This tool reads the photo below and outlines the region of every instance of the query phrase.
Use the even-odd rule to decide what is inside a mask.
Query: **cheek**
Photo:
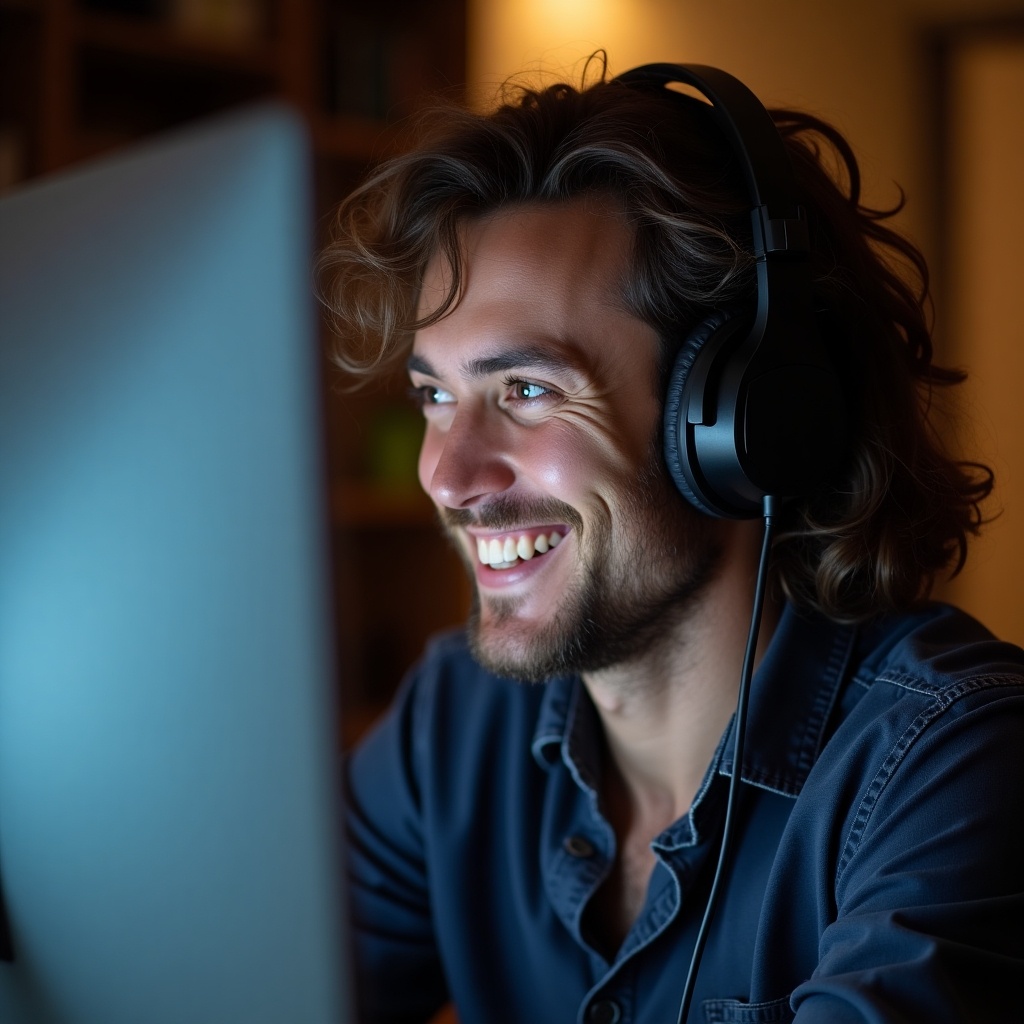
[[[603,489],[633,475],[636,468],[635,458],[612,438],[601,435],[581,435],[572,431],[564,431],[558,436],[549,436],[530,444],[521,464],[531,466],[531,475],[540,487],[553,493],[569,496]]]
[[[543,488],[551,492],[565,495],[578,494],[583,489],[582,484],[588,477],[593,478],[593,465],[588,473],[585,467],[586,460],[579,446],[564,446],[556,449],[548,448],[538,453],[531,463],[535,477]]]

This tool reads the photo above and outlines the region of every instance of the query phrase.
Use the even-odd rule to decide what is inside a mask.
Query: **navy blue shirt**
[[[1024,651],[995,641],[975,621],[947,606],[935,605],[858,629],[786,610],[752,685],[738,839],[697,980],[691,1022],[1024,1022],[1024,847],[1021,824],[1024,789]],[[615,838],[598,800],[603,748],[598,716],[578,678],[562,678],[534,687],[495,677],[475,664],[460,633],[438,639],[405,683],[390,713],[352,756],[346,769],[351,907],[362,1021],[422,1021],[450,998],[462,1024],[674,1023],[717,855],[731,764],[731,727],[722,738],[691,811],[652,841],[657,858],[644,907],[621,948],[609,956],[588,934],[586,908],[615,858]]]

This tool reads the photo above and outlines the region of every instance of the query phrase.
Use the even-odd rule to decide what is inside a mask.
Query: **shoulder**
[[[1019,680],[1024,672],[1024,650],[1013,644],[999,640],[983,625],[967,613],[949,604],[933,602],[909,613],[881,620],[874,630],[867,631],[868,638],[875,640],[876,654],[880,656],[880,669],[889,674],[905,673],[920,676],[941,686],[951,680],[981,675],[1005,675]]]
[[[916,695],[920,703],[940,710],[959,700],[988,691],[995,697],[1021,692],[1024,682],[1024,651],[1015,645],[998,640],[974,618],[949,604],[931,603],[913,612],[880,620],[863,631],[857,664],[853,677],[854,686],[870,690],[894,690]]]
[[[400,688],[397,703],[409,702],[411,713],[424,725],[430,720],[467,720],[514,713],[517,708],[535,709],[544,686],[525,684],[497,675],[480,665],[473,655],[464,629],[460,628],[432,637],[418,663],[411,670]]]
[[[929,992],[950,992],[975,970],[987,971],[986,999],[1005,1008],[1020,992],[1010,987],[1015,954],[1009,938],[1018,919],[1024,844],[1019,811],[1024,795],[1024,651],[999,641],[972,618],[946,605],[932,604],[860,627],[822,746],[788,818],[774,869],[781,898],[770,903],[767,915],[768,957],[791,932],[812,935],[807,922],[817,921],[804,978],[791,1000],[812,1018],[848,1001],[875,1007],[882,1017],[891,998],[906,998],[907,1005],[926,1006]],[[928,1019],[948,1019],[938,1001],[927,1012]],[[965,999],[981,998],[964,982]]]
[[[998,640],[974,619],[949,605],[931,604],[915,612],[878,623],[863,633],[860,659],[842,701],[838,724],[816,765],[819,783],[824,779],[834,794],[839,779],[846,780],[851,804],[840,871],[871,832],[907,843],[950,827],[956,807],[958,823],[976,822],[975,836],[1002,835],[1002,824],[1015,815],[1011,810],[1024,795],[1024,759],[1020,736],[1024,734],[1024,650]]]
[[[905,615],[887,617],[862,630],[849,683],[841,699],[838,730],[850,741],[854,734],[886,754],[886,760],[898,759],[933,733],[947,740],[939,749],[951,751],[951,722],[958,721],[960,731],[969,730],[978,744],[1002,742],[1012,719],[1000,720],[1000,715],[1013,707],[1017,717],[1024,701],[1024,651],[1015,645],[999,641],[975,619],[950,605],[932,603]]]
[[[422,655],[407,676],[406,685],[430,688],[452,686],[461,687],[486,678],[499,683],[500,679],[477,662],[471,652],[466,629],[459,627],[434,635],[427,644]]]
[[[356,749],[349,762],[355,780],[393,778],[424,794],[462,789],[479,774],[474,766],[497,766],[501,760],[520,762],[530,757],[531,745],[545,691],[544,685],[524,684],[496,675],[480,665],[472,655],[465,632],[460,629],[436,636],[428,644],[420,661],[408,673],[386,713]]]

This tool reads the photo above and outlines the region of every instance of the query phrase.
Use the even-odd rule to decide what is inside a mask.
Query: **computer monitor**
[[[310,218],[306,142],[296,117],[270,106],[226,117],[21,190],[0,200],[0,876],[13,958],[0,962],[0,1022],[15,1024],[336,1024],[349,1020],[336,757],[337,724],[318,363],[310,285]]]

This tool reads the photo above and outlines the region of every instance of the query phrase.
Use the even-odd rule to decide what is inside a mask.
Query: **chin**
[[[499,623],[483,621],[475,608],[469,623],[470,647],[477,661],[485,668],[498,675],[528,683],[543,682],[554,675],[561,674],[557,660],[550,656],[553,639],[543,627],[505,621]]]

